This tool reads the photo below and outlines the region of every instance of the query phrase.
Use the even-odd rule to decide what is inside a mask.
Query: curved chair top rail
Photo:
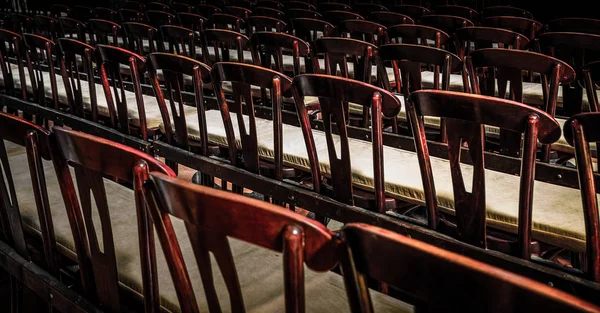
[[[525,70],[543,74],[550,74],[556,65],[560,65],[561,69],[559,83],[569,83],[575,79],[575,71],[570,65],[558,59],[539,53],[527,51],[511,49],[491,48],[485,48],[471,52],[470,57],[475,68],[491,66],[506,68],[513,68]]]
[[[468,19],[473,22],[477,22],[479,15],[477,11],[469,7],[457,5],[441,5],[443,6],[438,6],[434,8],[434,14],[441,15],[449,15],[462,17]]]
[[[311,10],[301,9],[288,9],[287,12],[289,18],[292,19],[299,18],[320,19],[322,18],[322,16],[319,12]]]
[[[501,28],[507,28],[513,30],[533,30],[535,34],[543,28],[543,24],[535,20],[527,18],[522,17],[506,16],[494,16],[482,19],[482,25],[483,25]],[[530,34],[524,33],[524,35],[530,36]]]
[[[387,27],[381,24],[371,21],[356,19],[351,19],[349,20],[340,21],[338,27],[338,32],[354,32],[376,34],[387,31]]]
[[[39,144],[37,147],[39,150],[41,157],[47,160],[51,159],[50,149],[49,151],[50,144],[49,140],[50,132],[44,128],[11,114],[0,112],[0,138],[25,147],[28,146],[27,141],[30,136],[36,136]]]
[[[460,41],[485,41],[497,43],[502,43],[505,45],[512,45],[514,49],[518,49],[521,50],[526,48],[530,41],[527,37],[517,32],[505,29],[479,26],[474,26],[470,27],[467,27],[456,30],[455,34]],[[518,42],[518,46],[513,46]]]
[[[407,15],[402,14],[388,11],[375,11],[370,13],[370,19],[375,22],[379,23],[387,27],[388,27],[400,24],[415,24],[415,22],[412,18]]]
[[[388,27],[387,32],[389,38],[403,37],[418,38],[424,38],[434,40],[439,36],[439,40],[441,45],[445,44],[451,37],[444,31],[434,27],[422,25],[402,24]]]
[[[265,16],[275,18],[280,20],[284,20],[286,18],[286,14],[283,12],[279,10],[273,8],[265,7],[255,7],[253,10],[253,15],[256,16]]]
[[[562,46],[579,48],[580,49],[587,49],[600,51],[600,34],[583,33],[571,32],[547,32],[537,36],[539,43],[542,48],[547,47]]]
[[[465,27],[474,26],[473,22],[466,18],[458,16],[446,15],[437,15],[432,14],[420,17],[420,22],[425,25],[435,27],[444,30],[448,32]]]
[[[90,52],[87,53],[91,53],[90,56],[92,56],[96,49],[92,46],[83,42],[70,38],[59,38],[57,41],[60,47],[60,51],[66,55],[72,54],[73,55],[79,55],[84,56],[86,55],[86,50]]]
[[[288,13],[290,9],[300,9],[307,10],[316,11],[316,9],[315,5],[312,4],[307,2],[299,1],[289,1],[287,4]]]
[[[380,95],[382,102],[382,112],[385,117],[394,117],[400,112],[401,106],[400,100],[388,91],[372,85],[355,80],[327,75],[317,74],[302,74],[296,76],[292,82],[294,93],[302,99],[307,96],[323,98],[330,98],[337,99],[341,101],[356,103],[365,106],[370,106],[375,92]],[[295,99],[297,102],[301,99]]]
[[[128,36],[135,38],[148,38],[153,35],[157,32],[156,28],[150,25],[138,22],[126,22],[121,25],[126,31]]]
[[[549,31],[554,32],[574,32],[589,33],[600,34],[600,19],[583,18],[573,17],[569,17],[565,18],[561,18],[549,21],[547,24]]]
[[[99,58],[100,62],[113,62],[126,65],[130,65],[130,60],[134,60],[137,67],[138,72],[142,73],[146,71],[146,59],[143,57],[135,53],[125,49],[108,45],[98,44],[96,46],[97,54]]]
[[[267,32],[256,32],[251,36],[250,40],[252,47],[267,46],[278,47],[288,49],[294,49],[296,46],[300,56],[305,56],[309,55],[310,51],[310,45],[305,41],[299,38],[292,35],[283,33]]]
[[[91,19],[87,21],[89,25],[92,30],[97,30],[108,33],[117,30],[121,29],[120,25],[114,22],[108,20],[98,19]]]
[[[206,83],[210,81],[210,74],[211,68],[205,64],[197,60],[184,56],[161,52],[155,52],[149,54],[148,58],[153,70],[162,70],[171,71],[187,75],[194,76],[196,68],[200,69],[202,81]]]
[[[325,3],[320,3],[316,6],[319,10],[320,11],[352,11],[352,9],[349,5],[341,3],[335,2],[323,2]]]
[[[221,41],[229,43],[235,43],[239,40],[242,48],[248,47],[249,39],[246,35],[232,30],[218,29],[207,29],[202,32],[203,37],[207,41]]]
[[[391,9],[394,13],[395,12],[407,15],[414,19],[418,19],[423,16],[426,15],[431,14],[430,10],[424,7],[416,5],[397,5],[399,6],[395,6]]]
[[[364,55],[367,48],[371,48],[373,52],[377,51],[377,46],[373,44],[363,41],[349,38],[331,37],[323,37],[314,41],[313,45],[313,49],[315,53],[338,53],[354,55]]]
[[[451,65],[450,72],[458,72],[462,67],[462,61],[458,56],[446,50],[427,46],[411,44],[387,44],[379,47],[379,56],[382,61],[399,61],[403,60],[428,64],[443,65],[446,59],[448,57]]]
[[[322,14],[324,19],[329,22],[335,25],[342,21],[351,19],[355,19],[364,20],[364,19],[361,15],[348,11],[334,10],[332,11],[324,11]]]
[[[259,66],[234,62],[216,62],[211,69],[213,80],[222,82],[226,81],[237,82],[264,88],[272,88],[274,78],[279,78],[280,85],[280,89],[283,95],[290,95],[291,89],[292,79],[281,73],[276,71]]]
[[[39,35],[27,33],[23,33],[23,38],[27,47],[32,48],[36,48],[43,49],[47,48],[54,49],[55,43],[51,40],[45,37]]]
[[[577,123],[583,127],[585,138],[588,142],[596,142],[600,141],[600,113],[596,112],[589,112],[577,114],[571,117],[565,122],[563,132],[565,138],[570,145],[573,146],[575,145],[574,140],[574,136],[572,126],[571,128],[572,123]]]
[[[509,6],[492,6],[485,8],[482,12],[483,17],[504,16],[511,16],[528,18],[529,19],[533,19],[533,15],[529,11],[515,7]]]
[[[538,120],[538,137],[541,143],[549,144],[559,140],[561,133],[560,126],[557,121],[544,111],[522,103],[493,97],[457,92],[437,90],[419,90],[410,94],[409,99],[414,105],[418,116],[431,116],[464,120],[497,127],[521,133],[525,132],[530,118],[535,115]]]

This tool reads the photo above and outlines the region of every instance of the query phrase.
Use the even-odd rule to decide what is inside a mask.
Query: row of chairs
[[[162,305],[175,301],[172,311],[199,312],[199,301],[212,312],[221,310],[217,294],[224,291],[213,278],[209,253],[213,254],[223,276],[232,310],[244,310],[244,304],[257,305],[255,299],[242,296],[240,277],[247,273],[236,271],[253,261],[273,269],[266,253],[261,258],[245,259],[234,250],[241,245],[226,238],[234,238],[281,254],[283,283],[277,293],[284,296],[286,312],[299,312],[334,308],[343,309],[349,305],[352,312],[381,312],[402,310],[406,305],[386,300],[369,289],[368,278],[375,279],[409,296],[404,298],[419,309],[453,311],[459,310],[478,311],[492,307],[515,311],[546,308],[563,312],[600,312],[600,308],[543,284],[373,226],[349,224],[335,234],[315,221],[267,203],[179,180],[171,169],[153,157],[117,143],[61,127],[54,127],[51,131],[9,114],[0,113],[0,130],[4,176],[11,194],[15,195],[16,174],[30,172],[32,185],[16,187],[20,193],[33,187],[44,246],[44,266],[56,276],[61,267],[54,237],[64,240],[65,231],[70,232],[80,276],[82,294],[113,313],[122,311],[123,296],[119,292],[119,280],[127,286],[140,284],[145,311],[160,310]],[[425,91],[415,93],[411,102],[428,114],[440,113],[462,118],[465,112],[448,112],[446,100],[452,99],[455,108],[475,107],[485,110],[500,104],[518,108],[519,115],[530,116],[527,135],[551,136],[557,132],[549,116],[515,103],[448,92]],[[13,196],[13,205],[2,208],[2,239],[15,247],[22,256],[32,257],[23,236],[27,232],[21,225],[23,210]],[[324,286],[304,283],[305,275],[304,264],[313,271],[325,272],[340,264],[348,301],[339,295],[321,300]],[[43,159],[52,161],[65,211],[58,214],[48,206],[48,188],[57,188],[46,184]],[[8,142],[23,146],[30,163],[23,168],[11,167],[7,153]],[[159,256],[155,251],[154,227],[171,277],[161,280],[157,270]],[[596,125],[598,116],[589,114],[575,119],[575,131],[590,130],[587,125]],[[137,282],[126,282],[128,263],[138,264],[141,272]],[[162,294],[168,279],[174,284],[175,296]],[[138,235],[125,237],[119,225],[124,225]],[[129,200],[130,206],[114,201],[124,194]],[[193,278],[202,280],[204,295],[197,289]],[[139,247],[139,253],[122,251],[119,247]],[[193,251],[195,262],[188,263],[186,257]],[[373,97],[374,104],[381,109],[381,98]],[[251,286],[265,288],[259,281],[250,281]],[[189,239],[192,251],[181,248]],[[70,229],[55,229],[55,225],[70,225]],[[10,161],[25,156],[12,154]],[[525,126],[509,122],[517,129]],[[109,180],[120,181],[119,186]],[[2,195],[10,193],[4,188]],[[336,84],[349,83],[341,80]]]

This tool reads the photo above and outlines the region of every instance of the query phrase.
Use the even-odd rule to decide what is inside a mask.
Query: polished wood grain
[[[264,202],[202,186],[198,186],[157,173],[151,172],[149,181],[144,186],[145,198],[174,282],[180,306],[183,312],[199,312],[193,289],[171,221],[171,216],[185,221],[187,229],[201,275],[210,312],[220,312],[221,308],[214,285],[209,252],[214,255],[228,289],[230,306],[233,312],[245,312],[242,293],[227,237],[239,239],[261,247],[283,253],[284,267],[284,286],[286,312],[304,312],[304,271],[303,264],[316,271],[327,271],[337,264],[337,252],[333,238],[333,234],[322,225],[310,219]]]

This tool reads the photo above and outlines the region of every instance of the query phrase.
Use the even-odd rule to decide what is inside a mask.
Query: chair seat
[[[576,251],[585,251],[585,230],[582,204],[579,190],[537,181],[534,188],[533,211],[533,237],[538,240]],[[386,196],[417,204],[423,204],[425,200],[419,165],[416,153],[384,146],[384,167]],[[518,210],[519,188],[519,176],[488,170],[486,170],[487,215],[489,226],[512,233],[517,233],[518,223]],[[355,139],[350,139],[350,152],[354,185],[366,190],[374,190],[371,142]],[[295,126],[283,125],[284,165],[307,171],[310,166],[301,129]],[[453,191],[449,164],[447,160],[432,157],[431,161],[440,209],[452,215],[454,207]],[[273,148],[272,121],[264,119],[257,119],[258,146],[261,157],[271,161],[273,157]],[[220,111],[212,110],[207,112],[209,141],[220,146],[228,146]],[[317,152],[322,173],[327,176],[331,174],[324,131],[313,130]],[[467,184],[466,189],[471,190],[472,169],[470,165],[462,164],[463,175]],[[198,136],[198,122],[192,116],[188,120],[188,130],[190,137]],[[233,112],[232,119],[235,133],[238,138],[237,118]],[[339,137],[334,136],[334,140],[339,146]]]
[[[230,241],[246,307],[248,312],[284,312],[283,279],[283,260],[280,253],[260,248],[241,241],[230,239]],[[136,296],[141,297],[142,284],[137,232],[135,211],[133,191],[105,179],[106,191],[108,195],[112,229],[115,240],[117,264],[121,285]],[[306,301],[307,312],[348,312],[349,308],[342,277],[331,272],[319,273],[306,269],[305,275]],[[58,246],[61,252],[75,260],[74,245],[63,202],[51,162],[43,162],[49,188],[48,192]],[[27,231],[35,235],[40,233],[35,201],[30,191],[31,187],[26,156],[22,155],[10,158],[23,221]],[[180,220],[172,219],[173,223],[199,303],[201,312],[208,311],[199,273],[184,224]],[[160,246],[157,242],[157,266],[162,307],[167,311],[180,312],[175,290]],[[411,306],[376,292],[371,291],[377,312],[411,312]],[[213,272],[215,279],[215,286],[224,312],[230,312],[227,292],[221,275],[213,258]],[[99,217],[94,210],[94,223],[100,225]]]

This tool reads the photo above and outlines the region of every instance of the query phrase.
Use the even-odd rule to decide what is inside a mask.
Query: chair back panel
[[[66,93],[67,101],[70,109],[72,113],[80,117],[85,117],[84,98],[89,96],[90,102],[90,107],[88,108],[91,112],[91,117],[92,121],[97,122],[99,117],[98,112],[96,92],[96,85],[94,79],[94,69],[93,64],[95,57],[95,48],[91,46],[76,40],[68,38],[62,38],[58,41],[62,55],[60,62],[60,66],[61,74]],[[81,73],[86,75],[87,81],[82,80]],[[83,84],[87,84],[87,90],[81,87]],[[78,58],[82,59],[80,65]]]
[[[21,89],[19,96],[23,99],[27,99],[26,79],[24,70],[25,66],[23,62],[23,57],[25,53],[25,44],[21,35],[8,30],[0,29],[0,68],[4,84],[4,90],[8,95],[17,96],[16,91],[17,91],[13,77],[13,68],[10,66],[9,57],[15,57],[17,62]]]
[[[26,62],[32,88],[33,97],[34,101],[43,106],[46,106],[46,96],[45,85],[50,83],[52,103],[54,110],[59,108],[57,85],[55,71],[55,57],[57,54],[54,42],[42,36],[31,34],[24,34],[23,37],[27,48],[25,51]],[[45,81],[44,76],[46,66],[48,70],[49,81]]]

